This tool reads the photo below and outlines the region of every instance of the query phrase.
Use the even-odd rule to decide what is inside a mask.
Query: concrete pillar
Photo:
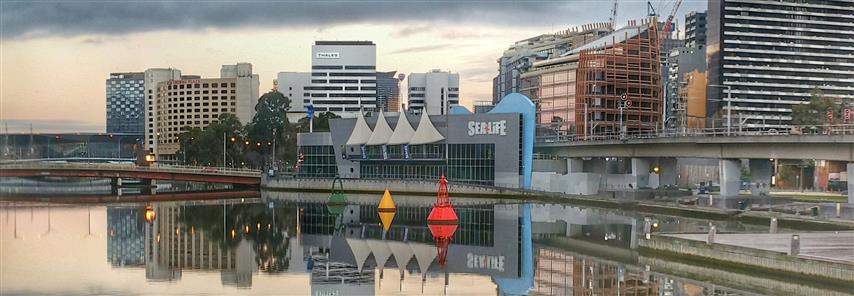
[[[720,195],[726,197],[733,197],[739,195],[741,172],[740,161],[737,159],[720,159]]]
[[[146,179],[141,179],[140,182],[142,186],[142,194],[151,195],[157,194],[156,193],[156,180]]]
[[[768,159],[749,159],[749,170],[750,170],[753,195],[757,196],[766,194],[770,191],[770,187],[773,171],[773,163]]]
[[[676,158],[666,157],[668,158],[660,158],[658,168],[659,166],[659,185],[664,186],[668,185],[673,186],[677,185],[678,167]]]
[[[847,173],[848,195],[848,203],[850,204],[854,204],[854,163],[848,163],[847,166]]]
[[[632,166],[632,179],[635,180],[635,189],[643,187],[647,187],[649,184],[649,176],[651,161],[646,158],[632,158],[631,162]]]
[[[584,170],[582,171],[586,172],[604,174],[606,173],[606,163],[604,159],[605,158],[592,158],[584,161]]]
[[[584,162],[582,159],[578,158],[568,158],[570,159],[566,159],[567,171],[568,174],[575,173],[580,173],[584,171]]]

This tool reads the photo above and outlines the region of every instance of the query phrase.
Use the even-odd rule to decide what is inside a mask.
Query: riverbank
[[[800,233],[799,246],[796,253],[789,251],[792,234],[717,234],[713,244],[709,244],[703,239],[707,234],[687,234],[683,235],[671,234],[653,235],[648,239],[641,239],[638,243],[640,253],[659,258],[678,258],[691,262],[701,262],[707,266],[725,266],[731,269],[761,272],[771,275],[775,274],[787,277],[794,276],[806,278],[832,286],[850,287],[854,282],[854,270],[847,254],[851,247],[847,241],[854,238],[854,232],[813,232],[811,233]],[[834,248],[838,249],[839,254],[829,254],[828,250]],[[837,256],[837,260],[825,256]]]
[[[760,225],[770,225],[771,219],[776,218],[779,227],[802,230],[854,230],[854,221],[842,219],[830,219],[773,212],[759,212],[696,206],[697,205],[684,205],[673,202],[644,201],[619,199],[609,194],[603,194],[582,196],[548,192],[528,191],[518,189],[451,183],[448,189],[454,197],[461,197],[521,200],[539,202],[550,202],[647,213],[715,220],[737,220],[744,223]],[[438,186],[436,182],[427,181],[378,180],[342,179],[344,192],[360,194],[382,194],[385,189],[390,189],[394,194],[420,196],[435,196]],[[268,178],[264,176],[261,185],[262,190],[286,192],[309,192],[328,193],[331,189],[332,179],[314,178]]]

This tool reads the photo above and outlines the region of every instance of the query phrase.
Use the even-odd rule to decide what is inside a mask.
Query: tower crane
[[[674,5],[673,8],[668,16],[666,21],[664,25],[664,29],[663,30],[665,34],[669,34],[672,28],[673,24],[673,19],[678,10],[682,3],[682,0],[676,0]]]
[[[613,5],[611,11],[611,15],[610,19],[611,29],[614,30],[616,29],[616,19],[618,4],[618,0],[614,0],[613,3]]]

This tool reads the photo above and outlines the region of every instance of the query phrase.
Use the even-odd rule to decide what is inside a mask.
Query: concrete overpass
[[[535,152],[568,157],[667,157],[690,158],[739,159],[766,159],[770,158],[783,159],[815,159],[854,162],[854,135],[768,135],[764,136],[700,136],[649,138],[637,138],[578,141],[565,141],[542,139],[535,144]]]
[[[786,134],[781,135],[765,134],[753,135],[739,134],[730,136],[718,134],[679,136],[663,136],[651,135],[645,136],[609,137],[591,140],[582,140],[574,138],[550,137],[540,137],[535,146],[535,152],[570,158],[567,164],[569,173],[584,173],[583,167],[604,167],[604,163],[584,164],[583,160],[593,158],[616,157],[631,158],[632,181],[634,186],[641,187],[646,186],[651,166],[651,159],[659,158],[669,161],[659,161],[664,172],[672,173],[667,177],[661,173],[662,184],[675,184],[675,158],[704,158],[720,160],[721,194],[725,196],[736,196],[740,185],[740,159],[749,159],[753,178],[758,183],[770,184],[772,171],[770,159],[807,159],[841,161],[847,162],[849,194],[849,203],[854,203],[854,130],[839,133],[802,135]],[[605,173],[593,168],[594,173]],[[568,180],[571,184],[575,180]]]
[[[121,179],[163,180],[221,183],[256,186],[260,185],[262,172],[258,170],[228,168],[206,167],[174,166],[157,165],[148,167],[131,164],[113,164],[101,163],[95,164],[73,163],[50,163],[29,162],[23,163],[0,165],[0,177],[25,177],[46,176],[102,178],[115,179],[120,186]]]

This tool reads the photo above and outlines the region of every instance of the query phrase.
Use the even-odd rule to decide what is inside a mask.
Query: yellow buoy
[[[388,231],[393,221],[393,219],[396,213],[396,205],[389,191],[386,189],[380,202],[378,207],[378,211],[384,230]]]

